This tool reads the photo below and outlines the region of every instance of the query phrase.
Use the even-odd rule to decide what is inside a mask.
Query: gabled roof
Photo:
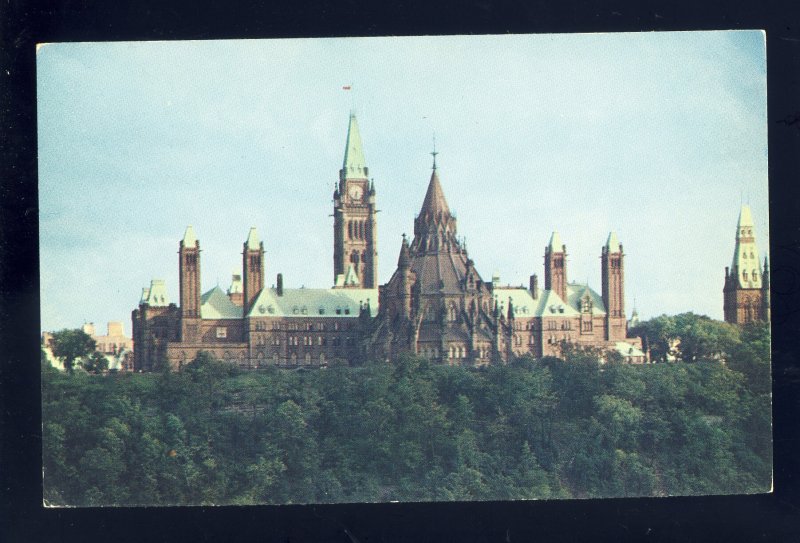
[[[589,295],[592,303],[592,315],[606,315],[606,310],[601,295],[592,289],[587,285],[583,284],[569,283],[567,286],[567,300],[570,306],[580,313],[583,299],[586,295]]]
[[[343,163],[343,169],[345,178],[358,178],[356,179],[366,178],[366,165],[361,138],[355,114],[351,112],[350,117]]]
[[[378,289],[349,288],[345,289],[283,289],[283,295],[279,296],[276,289],[269,288],[261,291],[253,304],[248,316],[253,317],[289,317],[306,318],[349,317],[358,318],[362,304],[369,304],[371,317],[378,313]]]
[[[201,318],[208,319],[237,319],[242,318],[243,311],[242,307],[235,305],[219,286],[215,287],[201,296]]]
[[[567,284],[567,298],[566,302],[553,290],[539,290],[537,299],[533,298],[531,292],[523,287],[494,288],[493,293],[497,298],[502,314],[507,311],[509,298],[514,308],[514,313],[517,318],[542,317],[553,317],[576,316],[580,314],[582,298],[588,294],[592,299],[592,315],[604,315],[606,311],[600,295],[589,287],[585,285]]]

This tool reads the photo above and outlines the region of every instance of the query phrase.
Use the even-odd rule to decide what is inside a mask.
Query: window
[[[217,327],[216,330],[216,338],[220,339],[224,339],[227,338],[227,329],[224,327]]]

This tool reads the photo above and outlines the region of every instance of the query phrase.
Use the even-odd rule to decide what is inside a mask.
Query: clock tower
[[[349,122],[343,165],[339,173],[339,183],[333,195],[334,205],[334,286],[344,288],[377,288],[377,256],[375,192],[373,183],[369,178],[365,162],[359,130],[355,115],[351,112]]]

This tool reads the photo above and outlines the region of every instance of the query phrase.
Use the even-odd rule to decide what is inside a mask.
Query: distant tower
[[[567,300],[566,292],[567,280],[566,258],[567,254],[565,245],[562,242],[558,232],[554,231],[551,236],[549,244],[545,249],[544,263],[545,271],[545,290],[553,290],[563,301]]]
[[[334,286],[345,288],[350,287],[377,288],[377,241],[375,195],[374,185],[368,178],[359,130],[355,115],[351,112],[343,164],[339,177],[339,183],[333,195],[334,204]]]
[[[723,292],[724,300],[723,304],[725,321],[736,324],[743,324],[755,321],[769,321],[770,317],[769,304],[769,277],[768,262],[765,258],[763,275],[754,230],[754,225],[749,205],[743,205],[740,212],[737,228],[734,253],[731,268],[725,267],[725,280]]]
[[[200,318],[200,308],[201,287],[200,278],[200,249],[192,225],[186,227],[185,234],[179,245],[179,274],[180,292],[179,296],[181,317],[186,318]]]
[[[179,310],[180,332],[181,342],[199,342],[201,310],[200,247],[192,226],[186,228],[184,236],[179,245]],[[150,366],[155,363],[157,357],[156,350],[139,357],[139,367]],[[148,293],[148,299],[153,299],[155,296],[153,291],[158,284],[154,281]],[[140,344],[145,338],[139,338]]]
[[[627,324],[624,306],[624,257],[623,246],[619,242],[615,232],[610,232],[607,241],[601,252],[601,267],[602,297],[606,310],[606,341],[625,339],[626,335],[626,328]]]
[[[243,315],[247,316],[257,296],[263,288],[264,269],[263,268],[263,257],[264,253],[263,242],[259,241],[256,227],[251,227],[243,247]]]

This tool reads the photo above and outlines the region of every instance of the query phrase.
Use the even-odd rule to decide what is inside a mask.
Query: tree
[[[82,364],[85,370],[90,373],[99,374],[107,370],[109,365],[108,360],[105,355],[97,351],[93,351],[89,356],[84,358]]]
[[[54,356],[61,359],[68,374],[72,374],[75,361],[92,353],[96,347],[96,341],[80,329],[65,329],[53,333],[52,338],[52,351]]]

